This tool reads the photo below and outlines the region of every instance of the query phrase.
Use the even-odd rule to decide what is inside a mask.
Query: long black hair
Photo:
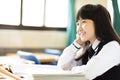
[[[113,28],[112,23],[110,15],[107,9],[103,6],[99,4],[95,5],[91,4],[89,4],[82,6],[78,11],[78,12],[76,16],[76,20],[77,22],[80,18],[83,19],[90,19],[94,22],[95,28],[95,32],[97,39],[102,40],[116,40],[120,45],[120,39],[118,35],[114,29],[114,26]],[[91,43],[87,44],[86,43],[88,42],[84,43],[87,45],[84,46],[85,50],[83,48],[84,52],[83,50],[84,53],[86,49],[87,51],[86,46],[88,49],[88,45]]]
[[[95,25],[95,33],[98,39],[104,40],[108,39],[112,39],[118,41],[120,44],[120,39],[118,35],[114,29],[114,27],[112,25],[111,18],[109,13],[107,9],[101,5],[99,4],[95,5],[91,4],[86,4],[88,5],[85,5],[82,7],[81,8],[78,12],[76,18],[78,21],[80,18],[85,19],[89,19],[93,20],[93,21]]]

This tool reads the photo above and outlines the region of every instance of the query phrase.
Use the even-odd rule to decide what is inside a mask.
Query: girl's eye
[[[79,23],[77,21],[76,25],[79,26]]]
[[[82,23],[86,23],[85,19],[84,21],[83,19]]]

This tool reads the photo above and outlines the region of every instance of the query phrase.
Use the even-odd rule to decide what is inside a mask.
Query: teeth
[[[84,34],[85,33],[81,33],[80,37],[83,38]]]

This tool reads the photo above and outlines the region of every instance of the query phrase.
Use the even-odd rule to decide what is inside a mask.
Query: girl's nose
[[[77,31],[78,35],[82,30],[82,27],[80,26],[77,27]]]

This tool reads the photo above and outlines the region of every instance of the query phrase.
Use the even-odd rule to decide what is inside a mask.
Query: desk
[[[18,76],[19,74],[24,76],[24,80],[86,80],[83,74],[79,74],[75,72],[69,71],[64,71],[60,68],[56,66],[48,65],[29,65],[31,64],[27,65],[26,64],[22,65],[11,65],[11,67],[15,75],[17,73]],[[27,75],[29,72],[29,75],[25,77],[24,75]],[[32,79],[33,76],[34,79]]]
[[[56,62],[58,61],[59,57],[60,56],[54,55],[43,53],[35,53],[35,54],[42,64],[43,63]]]
[[[17,56],[0,56],[0,64],[23,64],[22,60]]]
[[[60,56],[54,55],[43,53],[34,53],[35,56],[39,59],[41,63],[47,63],[54,62],[58,61],[59,57]],[[6,56],[9,57],[20,58],[15,54],[17,53],[7,53]]]

